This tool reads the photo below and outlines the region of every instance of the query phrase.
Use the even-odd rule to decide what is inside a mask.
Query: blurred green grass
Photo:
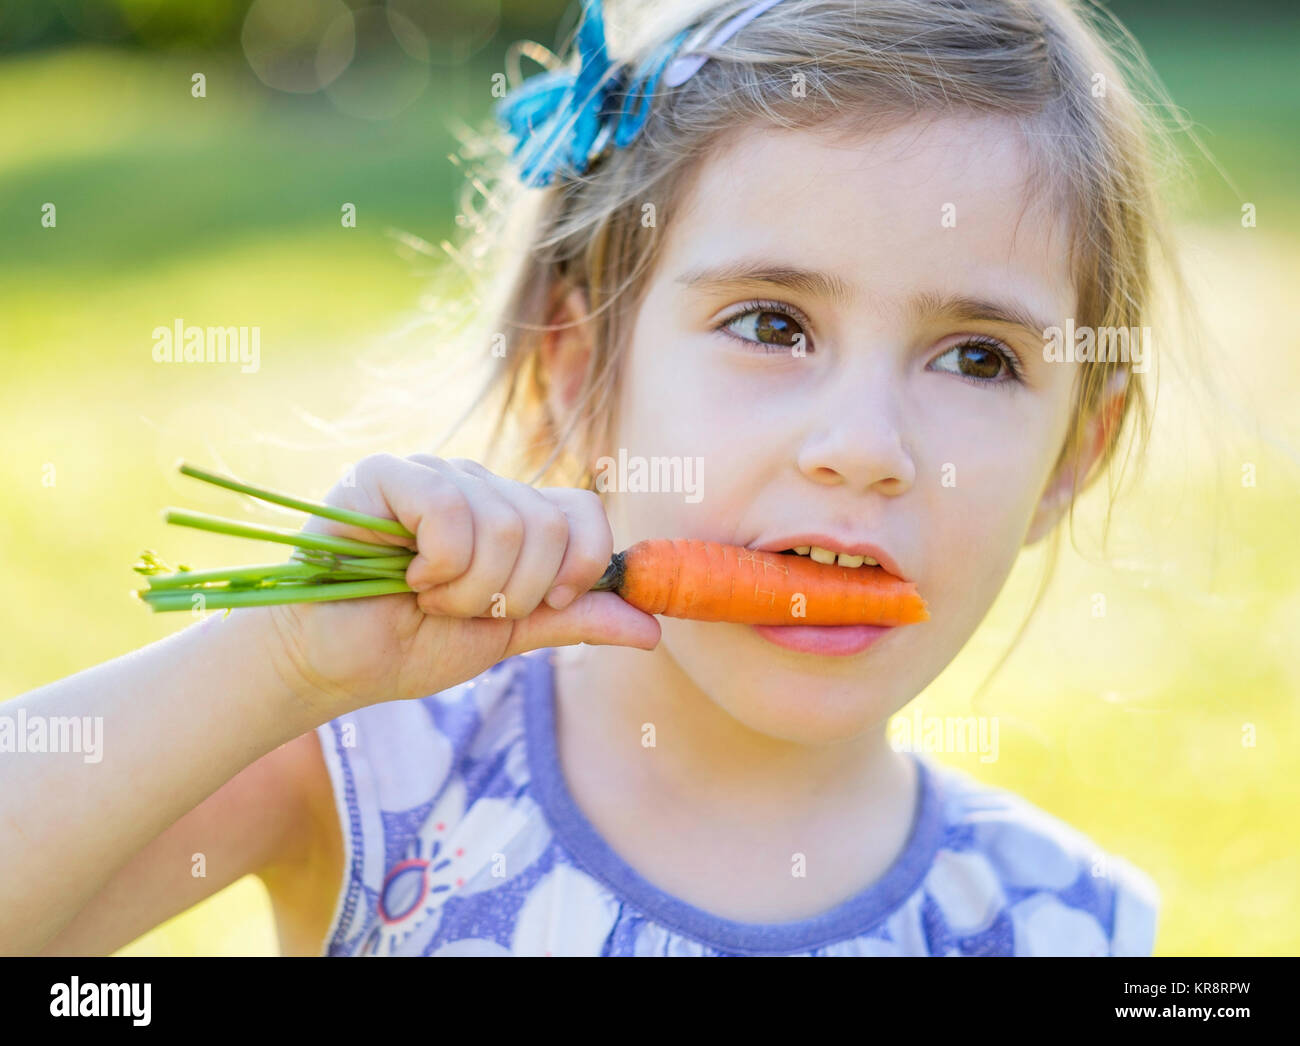
[[[157,510],[170,502],[228,515],[255,510],[171,474],[179,455],[308,494],[322,494],[349,461],[378,448],[410,453],[439,431],[459,401],[441,381],[393,384],[380,425],[346,429],[327,423],[349,410],[373,360],[427,362],[440,340],[436,324],[393,342],[440,270],[436,259],[400,254],[387,229],[402,229],[435,244],[453,232],[458,173],[448,162],[447,114],[469,121],[487,110],[487,64],[446,76],[400,117],[375,124],[338,115],[323,98],[275,95],[261,87],[241,61],[74,47],[0,62],[0,190],[6,229],[0,261],[0,348],[5,370],[0,479],[9,495],[0,514],[1,556],[10,596],[0,608],[0,694],[13,695],[140,646],[187,623],[132,606],[130,564],[144,546],[196,564],[247,558],[243,544],[164,528]],[[1145,488],[1119,505],[1111,567],[1067,550],[1050,596],[1008,666],[972,706],[972,692],[1018,625],[1041,559],[1028,551],[994,610],[963,654],[916,703],[927,713],[998,715],[1002,756],[993,765],[951,752],[937,756],[1025,796],[1149,871],[1165,891],[1157,951],[1163,954],[1294,954],[1300,896],[1295,638],[1300,632],[1300,561],[1292,539],[1296,462],[1243,427],[1207,432],[1175,382],[1166,397]],[[1261,215],[1259,229],[1239,227],[1239,198],[1194,155],[1195,190],[1180,210],[1219,364],[1261,417],[1296,441],[1293,401],[1300,384],[1300,337],[1285,318],[1300,268],[1300,220],[1292,185],[1300,150],[1293,131],[1300,93],[1293,70],[1294,34],[1217,23],[1160,21],[1134,27],[1170,89]],[[275,954],[276,944],[265,890],[249,877],[136,941],[120,954]],[[151,329],[177,317],[196,324],[256,324],[262,328],[261,371],[160,367],[150,359]],[[1093,495],[1081,507],[1079,534],[1096,534],[1104,504]],[[1235,471],[1243,460],[1258,464],[1259,486],[1243,489]],[[190,98],[189,75],[208,73],[208,99]],[[358,228],[340,228],[341,202],[357,204]],[[40,206],[58,204],[58,228],[40,228]],[[1092,617],[1091,594],[1107,594],[1107,616]],[[1245,723],[1257,727],[1258,745],[1242,747]],[[1206,439],[1198,457],[1189,431]]]

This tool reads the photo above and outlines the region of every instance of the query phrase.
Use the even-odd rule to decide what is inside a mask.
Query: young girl
[[[1153,951],[1158,893],[1147,875],[1021,799],[888,743],[886,723],[952,661],[990,608],[1024,545],[1057,537],[1076,496],[1112,461],[1121,429],[1145,427],[1144,363],[1132,353],[1052,353],[1050,331],[1142,327],[1149,312],[1150,246],[1161,242],[1140,109],[1099,35],[1062,0],[791,0],[658,6],[613,58],[600,5],[585,2],[575,61],[514,85],[498,112],[516,142],[507,170],[519,189],[491,236],[502,254],[498,383],[534,474],[526,484],[464,459],[370,457],[330,493],[330,502],[398,520],[418,536],[407,579],[415,595],[217,613],[156,645],[15,699],[6,711],[104,718],[105,759],[0,762],[0,813],[21,841],[0,851],[0,944],[6,952],[107,953],[249,872],[268,885],[285,953],[461,955],[1134,955]],[[648,537],[696,538],[884,569],[915,584],[930,608],[927,622],[897,627],[760,627],[651,617],[594,585],[616,550]],[[632,481],[634,471],[672,461],[670,490]],[[397,540],[318,520],[318,528],[370,540]]]

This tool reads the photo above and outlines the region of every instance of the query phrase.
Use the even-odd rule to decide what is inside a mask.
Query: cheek
[[[946,429],[926,444],[927,467],[918,470],[918,484],[927,472],[932,477],[922,513],[930,552],[924,557],[934,575],[927,579],[936,596],[942,591],[949,599],[985,605],[993,599],[1014,563],[1055,462],[1063,432],[1052,410],[1045,404],[1032,411],[1023,410],[990,421],[971,422]]]
[[[675,330],[665,323],[670,333],[664,337],[651,337],[652,328],[642,331],[639,326],[625,361],[625,379],[621,390],[620,417],[625,420],[622,428],[628,439],[650,448],[643,453],[706,453],[725,446],[738,421],[743,420],[744,396],[737,402],[735,383],[727,380],[710,351],[709,336],[698,332]]]
[[[777,423],[781,402],[760,400],[752,383],[740,385],[711,351],[710,336],[694,331],[652,341],[639,327],[625,358],[611,447],[602,452],[616,458],[621,449],[629,458],[689,459],[698,490],[690,492],[617,494],[610,497],[611,522],[634,540],[643,537],[712,535],[730,533],[761,488],[765,473],[789,458],[789,442]]]
[[[950,506],[941,516],[969,529],[972,534],[992,534],[1030,510],[1046,468],[1043,462],[1044,454],[1023,438],[1017,439],[1009,434],[963,445],[947,445],[941,448],[937,492],[939,506]]]
[[[717,470],[709,467],[716,457],[716,441],[709,412],[703,408],[703,393],[680,342],[667,345],[662,338],[649,343],[639,328],[625,357],[610,445],[601,452],[622,465],[614,470],[622,483],[635,484],[634,469],[681,484],[680,489],[654,490],[623,489],[617,485],[606,497],[607,511],[619,548],[647,538],[684,537],[701,531],[693,522],[701,509],[710,504],[717,481]],[[676,460],[681,463],[677,474],[659,465]]]

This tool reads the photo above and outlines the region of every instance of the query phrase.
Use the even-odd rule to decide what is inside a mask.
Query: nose
[[[797,467],[811,480],[826,485],[846,484],[856,490],[874,489],[885,494],[898,495],[913,487],[917,469],[904,430],[901,390],[894,379],[874,367],[872,376],[851,375],[844,371],[829,376],[824,395],[811,398],[815,418],[797,453]]]

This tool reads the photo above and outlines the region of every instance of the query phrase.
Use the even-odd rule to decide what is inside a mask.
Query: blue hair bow
[[[557,69],[532,77],[512,90],[496,105],[495,116],[516,140],[512,155],[521,167],[520,177],[526,185],[543,188],[557,179],[583,175],[611,144],[622,149],[636,138],[649,116],[651,99],[663,69],[689,32],[684,30],[660,48],[634,72],[609,60],[600,0],[583,0],[583,16],[577,35],[579,70]]]

